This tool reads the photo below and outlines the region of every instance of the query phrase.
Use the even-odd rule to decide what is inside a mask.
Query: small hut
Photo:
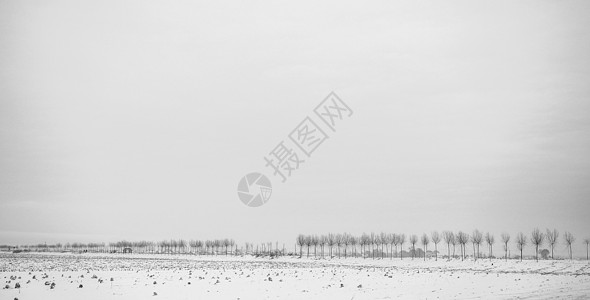
[[[128,247],[127,247],[123,249],[123,253],[132,253],[132,248]]]

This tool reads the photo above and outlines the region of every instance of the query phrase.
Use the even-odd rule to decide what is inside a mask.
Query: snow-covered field
[[[376,260],[355,258],[326,260],[300,259],[292,256],[275,259],[244,257],[202,256],[62,254],[16,254],[2,253],[0,257],[0,277],[2,284],[0,299],[148,299],[371,299],[472,299],[476,298],[499,299],[527,298],[532,299],[590,299],[590,264],[586,261],[539,261],[491,260],[468,261],[426,260],[404,258]],[[18,282],[21,288],[14,288]]]

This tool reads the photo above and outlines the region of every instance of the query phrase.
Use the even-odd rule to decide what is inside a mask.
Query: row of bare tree
[[[389,258],[398,257],[403,260],[404,254],[413,258],[417,256],[426,259],[429,245],[434,244],[434,251],[431,251],[437,261],[438,257],[438,246],[443,240],[447,247],[447,258],[457,257],[455,248],[459,248],[459,256],[463,261],[467,256],[467,246],[471,244],[473,252],[472,257],[476,260],[482,258],[481,246],[487,246],[487,258],[493,258],[493,248],[496,242],[495,236],[488,232],[484,234],[476,229],[470,234],[460,231],[456,232],[448,231],[439,232],[435,231],[429,235],[425,233],[420,236],[390,233],[364,233],[358,237],[347,233],[339,234],[330,233],[325,235],[298,235],[295,242],[299,248],[299,256],[303,258],[304,248],[308,258],[311,252],[314,257],[325,257],[326,252],[331,257],[338,257],[359,256],[364,258],[371,257]],[[550,247],[551,258],[554,259],[554,250],[559,241],[560,233],[555,229],[543,232],[536,227],[531,233],[530,238],[521,232],[516,235],[515,244],[520,253],[520,260],[523,260],[523,252],[529,241],[535,248],[535,258],[538,262],[540,247],[546,244]],[[506,261],[509,258],[511,235],[503,232],[500,236]],[[572,259],[572,245],[576,239],[570,232],[565,232],[563,236],[563,243],[567,247],[570,259]],[[589,260],[589,250],[590,239],[585,239],[587,254]],[[408,247],[406,252],[402,246],[407,243]],[[415,247],[421,244],[423,249]]]
[[[473,252],[472,257],[476,260],[483,257],[479,247],[487,247],[487,257],[491,259],[494,255],[493,249],[496,242],[495,236],[489,232],[485,234],[475,229],[471,234],[460,231],[456,232],[448,231],[439,232],[435,231],[430,234],[412,235],[389,233],[373,233],[356,236],[347,233],[339,234],[330,233],[325,235],[299,235],[296,239],[295,252],[302,258],[304,249],[308,258],[312,252],[314,257],[336,257],[391,258],[398,257],[403,260],[404,255],[411,258],[433,256],[437,261],[439,252],[438,247],[442,243],[446,244],[447,252],[446,258],[460,258],[464,260],[467,256],[467,246],[471,244]],[[256,244],[247,242],[240,248],[233,239],[193,240],[172,239],[158,242],[146,241],[121,241],[110,243],[72,243],[47,245],[43,244],[19,246],[0,245],[0,250],[49,251],[57,252],[62,251],[109,253],[125,252],[163,254],[236,255],[266,255],[273,256],[288,255],[283,244],[281,249],[277,243],[264,243]],[[536,228],[531,231],[530,237],[521,232],[516,235],[514,242],[520,254],[519,259],[523,260],[523,251],[528,244],[533,245],[535,250],[535,258],[538,262],[540,252],[544,256],[548,256],[549,250],[545,249],[539,250],[544,245],[549,246],[551,256],[553,260],[555,247],[559,244],[561,235],[556,229],[543,231]],[[505,260],[509,259],[511,236],[507,233],[501,233],[500,238]],[[572,258],[572,245],[577,239],[569,232],[565,232],[561,239],[567,248],[570,260]],[[588,260],[590,239],[585,239]],[[434,251],[427,251],[430,245],[434,245]],[[457,247],[460,255],[455,255]],[[409,246],[406,251],[404,245]],[[424,248],[415,248],[420,245]]]
[[[137,241],[133,242],[125,240],[106,244],[104,243],[68,243],[24,245],[17,246],[7,245],[0,245],[0,250],[9,251],[62,252],[82,252],[105,253],[122,253],[126,252],[139,253],[162,254],[188,254],[211,255],[241,255],[245,254],[258,255],[274,255],[272,256],[284,255],[285,251],[284,244],[282,249],[279,248],[278,243],[267,243],[256,244],[252,243],[246,243],[240,249],[233,239],[195,240],[172,239],[158,242],[148,241]],[[128,249],[132,251],[125,251]]]

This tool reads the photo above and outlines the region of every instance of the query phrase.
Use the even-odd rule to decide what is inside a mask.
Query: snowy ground
[[[5,254],[0,254],[0,279],[2,283],[0,299],[147,299],[392,299],[400,298],[421,299],[472,299],[477,298],[520,299],[586,299],[590,298],[590,263],[583,261],[534,261],[498,260],[460,261],[405,259],[350,259],[318,260],[290,257],[276,259],[243,257],[201,256],[58,254]],[[18,282],[21,288],[14,288]]]

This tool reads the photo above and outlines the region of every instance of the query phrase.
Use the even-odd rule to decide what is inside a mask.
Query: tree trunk
[[[506,242],[505,247],[505,261],[507,261],[508,253],[508,247]]]
[[[437,244],[435,244],[435,261],[437,261]]]

